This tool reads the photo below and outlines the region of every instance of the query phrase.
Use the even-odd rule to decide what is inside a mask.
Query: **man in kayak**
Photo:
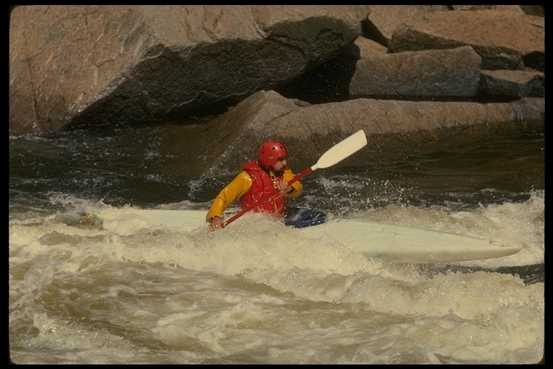
[[[206,217],[212,228],[221,228],[223,224],[223,211],[236,200],[240,199],[242,209],[252,207],[252,211],[265,213],[283,218],[286,225],[292,225],[298,228],[323,223],[326,219],[325,214],[319,211],[308,209],[286,208],[286,198],[296,198],[301,194],[303,186],[299,180],[290,186],[286,183],[294,177],[294,173],[288,168],[287,163],[288,152],[284,144],[273,140],[267,140],[260,147],[258,160],[254,160],[245,164],[242,171],[221,191],[215,199]]]

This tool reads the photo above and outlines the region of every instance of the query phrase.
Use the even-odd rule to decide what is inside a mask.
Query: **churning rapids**
[[[181,232],[156,225],[129,223],[122,219],[110,227],[99,219],[83,223],[82,212],[92,214],[105,207],[181,209],[203,209],[236,172],[230,171],[213,178],[195,178],[162,170],[166,163],[180,158],[164,153],[160,140],[164,127],[116,130],[109,133],[71,131],[48,137],[10,136],[9,227],[9,340],[11,359],[17,363],[504,363],[535,363],[544,356],[544,138],[542,134],[506,135],[392,161],[380,160],[363,168],[342,167],[318,173],[304,180],[304,194],[294,205],[320,208],[333,217],[355,217],[378,222],[419,227],[507,241],[522,247],[520,253],[502,258],[447,264],[393,264],[351,253],[325,239],[309,244],[297,239],[295,230],[256,215],[222,232]]]

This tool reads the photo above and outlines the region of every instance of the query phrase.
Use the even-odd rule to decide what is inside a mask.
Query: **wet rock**
[[[470,47],[460,47],[462,48],[384,54],[365,58],[357,61],[354,74],[351,81],[349,91],[351,97],[410,98],[430,98],[473,97],[477,95],[480,76],[480,69],[481,57]]]
[[[296,169],[314,164],[323,152],[341,140],[359,129],[364,129],[370,143],[361,153],[345,160],[342,165],[350,166],[365,165],[367,160],[374,160],[383,155],[401,156],[427,148],[435,148],[440,144],[449,145],[451,139],[461,135],[469,138],[473,135],[489,134],[506,129],[510,125],[515,129],[525,130],[531,127],[543,130],[544,98],[528,98],[512,103],[443,102],[360,99],[301,107],[272,91],[262,91],[255,94],[212,122],[199,134],[192,136],[188,133],[187,142],[194,142],[192,147],[182,144],[184,138],[175,133],[170,139],[176,144],[181,143],[180,149],[195,152],[196,160],[186,167],[186,172],[191,175],[202,174],[208,176],[237,173],[243,163],[256,157],[258,147],[263,140],[269,138],[281,139],[286,143]],[[184,171],[182,163],[175,163],[165,169],[174,174]],[[162,147],[171,146],[168,140]]]
[[[449,9],[446,5],[371,5],[369,13],[366,20],[365,29],[365,34],[369,37],[387,46],[394,32],[398,27],[412,20],[418,20],[425,17],[429,13],[437,11],[445,11]]]
[[[216,104],[234,103],[258,90],[275,87],[290,80],[336,56],[339,51],[353,41],[361,31],[361,21],[367,14],[366,6],[288,6],[274,5],[234,6],[18,6],[10,16],[10,131],[17,132],[55,130],[69,125],[98,124],[131,124],[155,122],[185,115],[211,108]]]
[[[389,52],[395,52],[417,50],[450,48],[466,45],[471,45],[482,58],[482,69],[521,69],[523,64],[529,67],[542,70],[544,58],[544,22],[542,18],[514,13],[491,10],[480,10],[478,11],[461,11],[433,12],[428,14],[422,19],[407,23],[395,31],[389,44]]]
[[[247,98],[224,114],[208,123],[207,125],[193,129],[178,127],[174,127],[174,133],[162,138],[161,146],[165,152],[178,153],[185,151],[185,156],[190,158],[186,166],[187,175],[196,176],[202,174],[210,176],[222,174],[231,174],[239,171],[241,165],[256,155],[260,142],[266,137],[270,137],[277,134],[279,128],[271,123],[275,120],[305,106],[292,99],[288,99],[273,91],[260,91]],[[168,165],[165,170],[172,173],[183,171],[183,164],[174,162]]]
[[[536,71],[522,71],[500,70],[481,70],[480,90],[480,94],[486,97],[500,97],[517,98],[529,96],[540,97],[544,97],[544,74]]]

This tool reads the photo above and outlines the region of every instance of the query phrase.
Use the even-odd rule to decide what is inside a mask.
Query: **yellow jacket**
[[[229,206],[236,200],[242,197],[249,190],[252,185],[252,180],[250,176],[246,171],[242,171],[218,194],[207,214],[206,218],[208,221],[215,216],[221,217],[225,209]],[[291,186],[294,190],[286,195],[287,197],[294,198],[298,197],[301,193],[303,187],[300,181],[297,181]],[[296,175],[289,169],[285,169],[282,176],[283,180],[288,182]],[[270,176],[274,175],[271,171]]]

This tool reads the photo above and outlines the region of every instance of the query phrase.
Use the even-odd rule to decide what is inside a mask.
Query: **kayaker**
[[[286,203],[287,198],[296,198],[301,194],[303,186],[299,180],[288,187],[287,182],[293,178],[294,174],[287,164],[288,152],[283,143],[273,140],[268,140],[260,146],[258,160],[253,160],[243,165],[243,170],[225,187],[219,192],[205,218],[212,228],[221,228],[223,223],[223,211],[236,200],[240,199],[242,208],[253,207],[252,211],[265,213],[283,218],[286,225],[292,225],[298,228],[323,223],[326,218],[325,213],[311,209],[287,208]]]

